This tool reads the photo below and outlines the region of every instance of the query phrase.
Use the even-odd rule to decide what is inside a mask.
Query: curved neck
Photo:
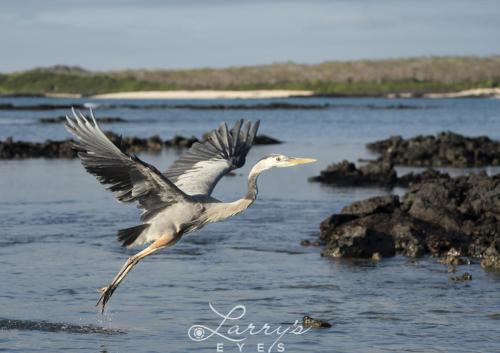
[[[249,174],[248,179],[248,185],[247,192],[244,198],[253,202],[256,198],[258,193],[257,180],[259,175],[264,171],[271,167],[265,160],[261,160],[253,166]]]
[[[257,181],[258,177],[262,171],[255,170],[255,166],[249,174],[248,179],[247,190],[246,194],[244,198],[253,202],[257,197],[258,192]]]
[[[269,168],[267,168],[261,164],[257,163],[252,169],[249,174],[248,179],[248,186],[247,191],[244,197],[236,201],[229,203],[224,203],[218,204],[224,208],[224,216],[221,217],[218,213],[211,218],[210,217],[210,222],[221,220],[235,215],[240,213],[249,207],[256,199],[258,192],[257,183],[257,179],[261,172]]]

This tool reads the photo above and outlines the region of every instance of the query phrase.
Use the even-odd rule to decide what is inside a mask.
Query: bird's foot
[[[114,284],[110,284],[109,286],[105,286],[97,290],[101,293],[101,295],[96,305],[101,307],[101,313],[104,313],[105,307],[107,303],[118,286]]]

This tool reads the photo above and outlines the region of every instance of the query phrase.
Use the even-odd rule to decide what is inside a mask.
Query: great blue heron
[[[204,142],[196,143],[176,161],[163,174],[134,155],[127,153],[120,144],[115,145],[103,133],[90,109],[91,122],[81,113],[72,109],[74,119],[67,116],[66,129],[80,141],[75,146],[82,163],[86,170],[97,177],[98,181],[109,186],[108,190],[113,191],[119,202],[138,202],[138,208],[142,209],[141,224],[133,227],[119,230],[117,237],[124,247],[151,243],[148,247],[129,258],[109,285],[100,289],[101,295],[97,303],[103,312],[106,304],[120,283],[131,269],[143,258],[159,250],[174,245],[183,235],[202,228],[206,224],[221,221],[240,213],[249,207],[257,197],[257,178],[263,171],[275,167],[286,167],[315,162],[312,158],[294,158],[279,154],[273,154],[258,161],[251,170],[248,177],[248,187],[244,197],[233,202],[222,202],[212,197],[211,193],[219,180],[230,171],[242,167],[256,135],[259,125],[259,120],[253,124],[247,121],[242,129],[243,120],[238,120],[230,131],[224,122],[217,130],[212,131]]]

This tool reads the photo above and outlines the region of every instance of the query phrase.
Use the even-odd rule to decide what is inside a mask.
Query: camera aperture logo
[[[208,304],[213,313],[221,319],[218,325],[213,328],[204,325],[196,324],[191,326],[188,331],[188,335],[191,340],[197,342],[205,341],[213,338],[216,343],[216,353],[225,352],[225,348],[229,350],[228,346],[237,347],[237,351],[241,353],[246,352],[269,352],[285,352],[285,344],[283,341],[285,335],[300,335],[304,334],[310,330],[310,328],[304,328],[297,319],[292,325],[286,326],[281,325],[274,327],[267,323],[258,326],[253,323],[241,324],[239,320],[242,320],[246,314],[246,307],[243,305],[236,305],[226,314],[217,311],[211,303]],[[247,340],[252,337],[257,337],[258,342],[250,346]]]

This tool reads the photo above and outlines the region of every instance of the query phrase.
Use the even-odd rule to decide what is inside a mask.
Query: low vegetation
[[[72,93],[87,95],[102,93],[153,90],[195,90],[199,89],[222,90],[279,89],[311,90],[318,94],[355,96],[360,95],[381,95],[407,93],[417,95],[432,92],[452,92],[466,89],[499,87],[500,83],[500,56],[484,57],[429,57],[400,59],[329,62],[313,65],[289,63],[219,69],[167,70],[134,70],[99,72],[87,71],[77,67],[57,66],[50,68],[42,68],[21,72],[0,74],[0,94],[27,94]]]

